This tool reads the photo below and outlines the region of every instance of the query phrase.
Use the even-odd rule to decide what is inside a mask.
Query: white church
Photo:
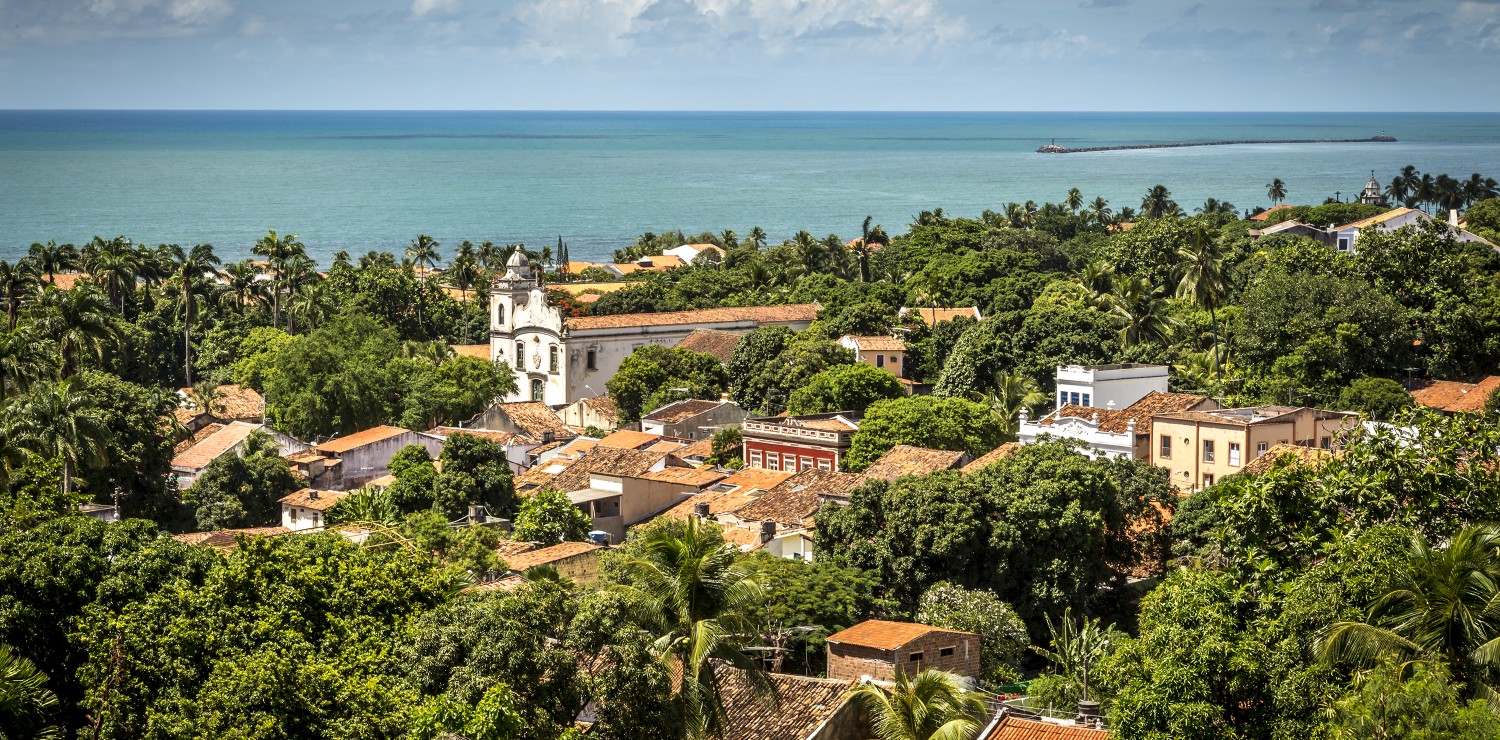
[[[491,360],[508,362],[517,374],[518,392],[504,401],[540,401],[554,408],[568,405],[580,399],[606,395],[605,383],[615,374],[624,358],[647,343],[671,347],[695,329],[747,332],[761,326],[782,325],[799,331],[808,327],[816,316],[818,304],[799,304],[571,318],[564,317],[561,309],[548,304],[545,284],[519,250],[508,260],[506,273],[491,286]]]

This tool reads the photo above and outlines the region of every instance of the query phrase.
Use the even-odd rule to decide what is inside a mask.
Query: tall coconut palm
[[[51,344],[40,338],[29,326],[0,333],[0,403],[4,402],[13,392],[26,390],[35,382],[56,372],[57,366],[50,354]]]
[[[0,644],[0,736],[15,740],[47,740],[64,737],[62,731],[52,723],[61,708],[57,695],[45,687],[49,677],[31,661],[16,653],[9,645]]]
[[[1161,297],[1161,290],[1152,286],[1146,278],[1116,277],[1110,311],[1120,325],[1120,336],[1122,344],[1129,346],[1150,342],[1165,344],[1174,332],[1176,323],[1167,313],[1166,301]]]
[[[14,264],[0,260],[0,298],[4,299],[8,320],[8,329],[15,329],[21,308],[29,296],[33,295],[39,285],[35,268],[36,262],[24,259]]]
[[[1225,290],[1224,257],[1223,247],[1206,225],[1200,224],[1190,231],[1186,242],[1178,251],[1178,256],[1181,261],[1182,277],[1177,287],[1176,298],[1187,300],[1210,312],[1214,345],[1219,344],[1216,310],[1222,301]]]
[[[296,234],[280,235],[273,229],[269,229],[266,236],[260,238],[252,247],[252,253],[266,258],[272,278],[271,285],[273,316],[273,326],[279,327],[281,323],[281,312],[284,269],[288,260],[297,255],[305,255],[305,248]]]
[[[57,459],[62,465],[60,488],[65,495],[73,491],[73,477],[81,465],[88,464],[100,459],[107,433],[95,399],[78,387],[76,376],[61,380],[37,384],[24,396],[19,398],[13,413],[14,426],[11,430],[14,444],[45,459]]]
[[[1275,178],[1272,182],[1267,185],[1267,195],[1272,204],[1276,205],[1284,201],[1287,195],[1287,191],[1285,183],[1279,178]]]
[[[191,396],[192,405],[201,413],[216,415],[222,401],[226,395],[219,384],[210,380],[203,380],[191,387]]]
[[[186,250],[174,243],[170,248],[172,256],[174,279],[181,294],[181,304],[183,312],[183,352],[185,379],[188,386],[193,386],[193,378],[191,348],[192,329],[196,314],[198,297],[209,292],[215,283],[208,276],[213,274],[220,261],[209,244],[198,244]]]
[[[406,250],[406,256],[412,259],[416,265],[434,269],[441,259],[438,249],[440,244],[430,236],[423,234],[414,239]]]
[[[1078,188],[1074,187],[1069,189],[1065,198],[1064,203],[1069,210],[1076,213],[1082,206],[1084,201],[1081,192]]]
[[[479,262],[485,269],[493,272],[503,268],[508,257],[507,249],[489,241],[484,241],[478,246],[477,255]]]
[[[1096,223],[1101,226],[1108,226],[1111,221],[1112,212],[1108,205],[1108,201],[1102,197],[1096,197],[1089,205],[1089,214]]]
[[[861,224],[861,237],[856,243],[856,250],[858,257],[859,271],[861,282],[868,283],[871,279],[869,267],[869,257],[876,244],[885,245],[889,240],[881,226],[875,223],[872,228],[873,217],[867,215]]]
[[[724,714],[719,681],[715,676],[715,663],[739,669],[757,693],[772,699],[775,690],[760,664],[742,651],[745,639],[759,632],[753,618],[763,597],[762,588],[738,560],[737,550],[709,525],[691,517],[685,524],[651,528],[633,551],[624,552],[618,562],[621,577],[613,588],[622,595],[640,621],[657,636],[652,649],[671,674],[683,677],[677,697],[689,737],[695,740],[715,736],[722,728]]]
[[[1369,605],[1364,620],[1335,622],[1318,639],[1319,655],[1326,660],[1370,665],[1382,654],[1391,654],[1404,661],[1442,661],[1451,667],[1457,680],[1467,683],[1472,694],[1488,699],[1493,704],[1500,702],[1493,680],[1494,670],[1500,667],[1500,559],[1500,530],[1493,525],[1476,525],[1459,530],[1444,547],[1435,547],[1419,534],[1410,542],[1406,566],[1391,573],[1383,594]]]
[[[47,275],[49,283],[55,282],[55,273],[71,270],[77,268],[79,257],[78,249],[71,244],[58,245],[55,241],[50,240],[45,244],[38,242],[31,245],[29,251],[29,255],[35,262],[41,272]]]
[[[745,241],[756,249],[760,249],[764,247],[768,240],[766,232],[759,226],[753,226],[751,230],[749,231]]]
[[[101,361],[105,351],[116,343],[118,338],[112,310],[102,295],[91,286],[82,285],[70,291],[47,291],[34,309],[34,321],[38,331],[53,341],[59,354],[62,374],[66,378],[77,372],[84,357],[89,355]]]
[[[95,237],[85,250],[82,258],[84,267],[91,275],[94,281],[103,286],[110,305],[114,306],[123,312],[127,296],[133,293],[141,268],[141,255],[130,240],[122,236],[108,241]]]
[[[258,274],[254,266],[248,261],[240,261],[226,266],[224,270],[227,282],[227,291],[223,294],[233,302],[233,307],[236,313],[243,315],[246,305],[257,293],[257,279]]]
[[[728,229],[724,229],[718,235],[718,239],[720,246],[726,250],[737,248],[739,245],[739,238],[735,231]]]
[[[1041,392],[1034,379],[1020,374],[1000,372],[994,376],[990,390],[979,395],[978,400],[989,408],[1004,433],[1008,435],[1015,435],[1018,431],[1020,411],[1024,408],[1031,410],[1039,407],[1048,401],[1048,396]]]
[[[1500,183],[1491,177],[1484,177],[1477,173],[1473,173],[1468,180],[1462,183],[1463,197],[1466,207],[1481,200],[1500,197]]]
[[[282,268],[284,273],[283,286],[285,290],[287,306],[284,306],[287,319],[286,330],[289,334],[295,333],[296,326],[295,317],[289,306],[305,288],[317,283],[321,278],[316,269],[316,263],[303,254],[294,254],[284,261]]]
[[[898,668],[889,690],[876,683],[863,683],[851,691],[852,698],[860,702],[868,713],[874,740],[971,740],[982,728],[989,709],[982,694],[965,689],[960,678],[953,674],[936,670],[925,670],[910,678]]]
[[[1174,214],[1180,209],[1176,202],[1172,200],[1170,191],[1164,185],[1158,184],[1149,189],[1147,194],[1143,198],[1141,205],[1141,214],[1148,218],[1157,218]]]

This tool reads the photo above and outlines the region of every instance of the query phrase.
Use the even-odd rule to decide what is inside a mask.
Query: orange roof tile
[[[259,420],[264,416],[265,403],[261,394],[251,388],[235,384],[223,384],[217,387],[220,397],[212,403],[212,410],[204,410],[223,420]],[[182,388],[178,391],[191,402],[196,403],[196,396],[192,388]]]
[[[1476,383],[1440,380],[1424,380],[1415,382],[1410,394],[1417,405],[1449,412],[1481,413],[1488,398],[1500,385],[1500,375],[1490,375],[1481,379]]]
[[[1076,725],[1067,725],[1039,720],[1027,719],[1015,716],[1003,716],[990,732],[977,740],[1108,740],[1110,734],[1107,730],[1090,728]]]
[[[642,419],[665,424],[676,424],[717,409],[726,403],[722,401],[695,399],[690,399],[672,402],[645,415]]]
[[[778,485],[792,477],[793,473],[784,471],[776,471],[760,468],[745,468],[722,480],[719,484],[727,486],[736,486],[745,491],[757,490],[766,491],[774,488]]]
[[[309,488],[304,488],[286,496],[277,501],[282,504],[320,511],[325,511],[331,508],[349,494],[347,492],[331,491],[325,491]]]
[[[714,667],[724,710],[724,720],[721,740],[785,740],[810,737],[823,725],[835,716],[849,699],[854,681],[806,677],[774,673],[767,675],[776,690],[777,702],[768,702],[753,689],[753,685],[741,671],[721,665]]]
[[[664,438],[644,448],[646,451],[655,452],[676,452],[688,446],[686,442],[681,441],[674,438]]]
[[[722,363],[728,362],[743,335],[743,333],[708,329],[695,329],[675,345],[692,351],[712,355]]]
[[[980,319],[982,315],[977,307],[960,307],[956,308],[901,308],[901,315],[914,314],[922,321],[929,326],[935,326],[940,323],[960,318]]]
[[[525,401],[497,404],[493,408],[501,413],[522,433],[539,441],[549,431],[556,438],[571,438],[576,436],[546,404],[538,401]]]
[[[1293,208],[1294,206],[1287,204],[1279,204],[1258,214],[1251,216],[1250,220],[1255,221],[1265,221],[1273,213],[1286,209]]]
[[[662,435],[630,430],[618,430],[597,441],[598,446],[634,450],[649,447],[662,439]]]
[[[533,467],[517,479],[517,486],[533,485],[545,488],[553,488],[565,493],[581,490],[588,487],[590,474],[622,476],[639,476],[664,459],[667,454],[609,447],[597,446],[572,461],[553,459],[544,464]],[[563,467],[559,471],[551,472],[554,467]]]
[[[57,289],[66,291],[73,290],[80,280],[87,280],[91,277],[87,273],[67,272],[60,272],[53,275],[51,280],[45,273],[40,276],[40,282],[44,285],[50,284],[55,286]]]
[[[818,311],[818,304],[793,304],[785,305],[721,308],[671,312],[627,314],[570,318],[565,320],[568,329],[581,330],[711,323],[753,322],[760,323],[813,321]]]
[[[971,474],[1019,451],[1022,446],[1016,442],[1007,442],[960,468],[963,474]]]
[[[1370,217],[1346,224],[1335,229],[1337,231],[1354,228],[1364,228],[1400,217],[1415,211],[1415,209],[1401,207]]]
[[[863,480],[884,480],[890,482],[902,477],[918,475],[926,475],[958,467],[967,453],[960,451],[937,450],[908,445],[897,445],[888,451],[866,469],[862,475]]]
[[[845,339],[849,340],[863,352],[903,352],[907,349],[904,341],[899,338],[886,336],[846,336]]]
[[[753,502],[736,512],[736,516],[745,521],[773,521],[783,526],[794,527],[810,526],[814,516],[822,504],[822,496],[845,496],[863,480],[860,475],[830,470],[810,469],[794,474],[762,495]]]
[[[202,469],[215,459],[241,444],[254,432],[261,429],[260,425],[237,421],[226,425],[174,457],[172,461],[172,467],[193,470]]]
[[[618,407],[614,399],[607,395],[583,398],[580,402],[595,413],[612,420],[618,421]]]
[[[405,434],[414,433],[409,430],[399,427],[382,425],[351,434],[318,445],[314,448],[320,452],[339,454],[370,444],[386,440]]]
[[[1208,397],[1198,395],[1153,391],[1124,409],[1112,409],[1068,404],[1038,421],[1041,426],[1051,426],[1061,417],[1091,420],[1097,413],[1099,420],[1099,430],[1106,433],[1119,434],[1128,431],[1130,422],[1135,420],[1137,433],[1143,436],[1150,436],[1152,427],[1151,419],[1158,414],[1178,413],[1196,410],[1201,406],[1214,405]]]
[[[221,550],[231,550],[237,547],[236,535],[243,535],[252,537],[267,536],[276,536],[290,534],[291,530],[282,526],[216,530],[204,532],[196,532],[174,535],[172,539],[191,545],[201,545]]]
[[[705,458],[710,457],[713,453],[713,438],[706,438],[694,442],[673,452],[677,456],[683,459],[698,458]]]
[[[224,428],[224,424],[216,422],[210,422],[201,427],[188,438],[177,443],[174,447],[174,454],[180,454],[190,449],[195,445]]]
[[[926,635],[934,633],[973,634],[923,624],[877,620],[867,620],[825,638],[825,642],[866,647],[881,650],[896,650]]]
[[[755,500],[756,496],[745,489],[733,491],[705,491],[693,495],[663,512],[659,517],[684,521],[694,513],[697,504],[709,504],[709,516],[733,512]]]
[[[536,444],[536,440],[521,434],[494,430],[439,426],[426,431],[431,435],[446,438],[458,435],[468,435],[487,440],[503,446],[515,445]]]
[[[492,359],[491,354],[491,347],[487,344],[473,344],[469,345],[450,345],[456,356],[476,358],[488,361]]]
[[[528,583],[528,579],[521,575],[508,575],[496,579],[462,589],[462,593],[480,593],[498,591],[511,592]]]
[[[1272,446],[1264,453],[1244,465],[1240,472],[1248,474],[1262,474],[1270,470],[1284,457],[1292,457],[1296,465],[1303,465],[1317,467],[1332,457],[1333,453],[1329,450],[1305,447],[1288,443],[1279,443]]]
[[[523,572],[532,567],[553,563],[568,558],[587,553],[595,553],[604,549],[602,546],[587,542],[565,542],[554,545],[513,555],[506,558],[508,566],[513,570]]]
[[[685,468],[669,467],[659,471],[647,472],[635,477],[654,481],[674,483],[701,488],[725,479],[726,475],[711,468]]]

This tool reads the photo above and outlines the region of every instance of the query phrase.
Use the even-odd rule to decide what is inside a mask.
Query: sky
[[[1058,110],[1495,111],[1500,102],[1500,0],[883,0],[0,0],[0,108],[739,110]]]

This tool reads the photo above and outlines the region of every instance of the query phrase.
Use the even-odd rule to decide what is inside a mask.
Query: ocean
[[[335,251],[401,250],[420,233],[439,239],[444,258],[461,239],[544,246],[565,239],[575,260],[601,260],[645,231],[766,230],[774,243],[801,230],[850,238],[867,214],[895,235],[922,209],[972,217],[1011,201],[1060,201],[1072,186],[1115,207],[1138,206],[1145,190],[1160,182],[1190,211],[1210,196],[1245,208],[1267,204],[1266,182],[1281,177],[1293,203],[1319,203],[1339,191],[1346,200],[1359,191],[1373,169],[1384,184],[1404,165],[1463,179],[1473,172],[1500,178],[1500,114],[1318,113],[331,112],[253,111],[0,111],[0,259],[16,259],[35,241],[82,242],[122,234],[147,243],[212,243],[226,260],[243,258],[267,228],[297,235],[322,263]],[[1034,152],[1051,141],[1070,147],[1209,140],[1363,138],[1384,131],[1400,140],[1396,143],[1247,145],[1047,155]]]

